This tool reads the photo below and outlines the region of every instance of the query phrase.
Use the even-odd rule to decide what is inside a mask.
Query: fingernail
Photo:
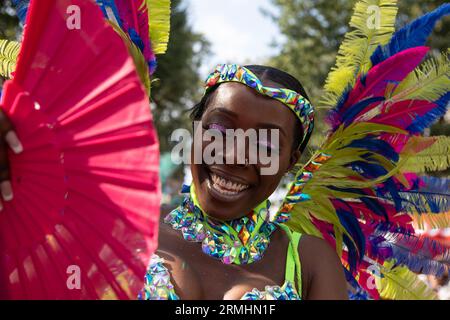
[[[23,147],[21,143],[18,138],[17,134],[13,131],[10,131],[6,134],[5,139],[13,151],[17,154],[21,153],[23,151]]]
[[[6,201],[10,201],[13,199],[13,195],[12,188],[10,181],[3,181],[0,185],[0,187],[3,199]]]

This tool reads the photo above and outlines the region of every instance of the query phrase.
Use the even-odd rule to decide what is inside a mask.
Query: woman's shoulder
[[[314,295],[326,299],[328,294],[322,290],[328,282],[329,288],[335,288],[338,296],[330,296],[330,298],[343,299],[346,297],[346,284],[341,261],[334,248],[326,240],[310,235],[302,235],[299,245],[298,250],[302,268],[303,290],[310,298]]]

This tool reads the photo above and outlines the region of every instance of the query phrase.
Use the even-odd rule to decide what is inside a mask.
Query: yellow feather
[[[411,215],[415,223],[419,229],[423,230],[427,228],[432,229],[441,229],[450,227],[450,212],[444,212],[442,213],[425,214],[421,213],[412,213]]]
[[[423,282],[419,279],[417,275],[404,266],[393,266],[396,264],[392,261],[387,261],[380,267],[381,276],[377,280],[377,285],[380,285],[379,291],[382,299],[391,300],[433,300],[437,299],[437,295]]]
[[[0,76],[9,79],[11,78],[11,74],[15,69],[18,56],[20,49],[20,43],[14,41],[4,40],[0,40]]]
[[[166,52],[169,40],[170,30],[171,0],[146,0],[148,10],[149,18],[149,32],[151,41],[152,49],[155,54],[163,54]]]
[[[397,13],[397,0],[361,0],[356,3],[350,25],[352,30],[346,34],[345,38],[340,47],[336,60],[336,65],[329,74],[324,87],[325,92],[320,103],[321,107],[326,108],[330,108],[334,107],[346,88],[353,85],[358,74],[367,72],[371,66],[370,57],[378,45],[382,45],[388,43],[395,29],[395,21]]]
[[[431,137],[427,138],[421,137],[414,138],[425,144],[431,144],[431,146],[422,151],[409,156],[405,164],[401,170],[404,172],[412,172],[419,173],[441,171],[450,168],[450,137],[446,136],[439,136],[437,137]]]

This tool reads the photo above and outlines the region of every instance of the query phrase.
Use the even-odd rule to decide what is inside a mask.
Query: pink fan
[[[0,214],[0,299],[134,299],[141,288],[147,262],[156,247],[160,197],[158,142],[153,125],[148,99],[136,73],[133,62],[120,38],[104,20],[99,8],[90,0],[36,0],[31,2],[23,43],[14,79],[5,85],[2,106],[14,124],[25,151],[18,155],[10,153],[10,160],[14,200],[4,203],[5,209]]]

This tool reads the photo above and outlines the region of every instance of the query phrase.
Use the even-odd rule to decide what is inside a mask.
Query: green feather
[[[395,101],[413,99],[419,99],[431,101],[438,100],[443,95],[447,93],[450,86],[450,68],[449,51],[446,53],[442,53],[438,58],[430,58],[408,75],[398,86],[393,93],[391,100]]]

